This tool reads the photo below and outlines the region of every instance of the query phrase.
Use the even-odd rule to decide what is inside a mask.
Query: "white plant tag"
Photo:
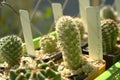
[[[115,4],[118,15],[119,17],[120,15],[120,0],[115,0]]]
[[[22,28],[25,41],[27,50],[27,53],[33,55],[35,54],[34,46],[33,42],[31,29],[30,22],[29,15],[28,11],[24,10],[19,10],[21,23],[22,24]]]
[[[79,2],[79,14],[81,17],[84,23],[85,27],[85,32],[88,32],[87,26],[86,23],[87,25],[86,18],[86,8],[90,6],[90,0],[78,0]]]
[[[103,60],[103,56],[102,41],[102,34],[100,24],[100,18],[99,11],[99,7],[89,7],[87,8],[86,9],[86,16],[88,28],[88,41],[89,55],[91,57],[94,59],[99,60]]]
[[[63,14],[62,7],[60,3],[52,3],[52,7],[54,20],[55,21],[62,16],[63,16]]]

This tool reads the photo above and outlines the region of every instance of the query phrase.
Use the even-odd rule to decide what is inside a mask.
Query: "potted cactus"
[[[50,79],[58,80],[62,80],[61,74],[57,71],[57,65],[52,61],[48,61],[50,62],[45,63],[37,56],[36,56],[33,58],[29,56],[23,55],[23,48],[22,43],[23,45],[21,38],[15,35],[9,35],[11,36],[6,36],[0,39],[0,52],[2,56],[6,63],[1,63],[0,68],[1,70],[0,75],[1,75],[0,79],[3,80],[45,80],[47,79],[52,80]]]
[[[5,45],[7,44],[11,44],[9,47],[11,52],[11,48],[14,53],[10,52],[12,53],[2,53],[2,50],[1,53],[2,55],[5,59],[7,63],[11,66],[13,66],[19,64],[17,67],[10,67],[8,71],[7,69],[7,73],[5,68],[5,70],[2,70],[9,75],[4,75],[7,76],[8,80],[13,79],[13,80],[26,79],[36,79],[36,75],[37,77],[37,78],[45,80],[46,78],[48,79],[53,78],[51,79],[61,80],[61,77],[64,79],[71,79],[76,78],[76,80],[83,79],[90,80],[88,79],[93,79],[105,70],[105,63],[102,61],[97,61],[93,59],[92,59],[87,55],[84,56],[82,53],[81,46],[81,33],[80,29],[76,23],[76,19],[69,16],[63,16],[57,21],[56,26],[56,32],[48,35],[46,35],[40,38],[40,37],[33,40],[35,47],[36,48],[40,47],[42,51],[39,51],[46,55],[50,55],[56,51],[58,51],[62,52],[62,56],[61,54],[63,60],[58,67],[58,71],[56,70],[57,68],[51,69],[53,70],[49,69],[52,67],[49,64],[54,64],[50,62],[50,63],[48,61],[43,63],[43,62],[40,61],[42,60],[39,53],[33,58],[32,58],[29,56],[25,57],[27,56],[22,55],[23,48],[26,46],[23,43],[22,43],[18,43],[22,41],[20,39],[13,36],[13,37],[3,39],[3,37],[0,41],[1,41],[1,46],[0,50],[4,49],[2,48],[3,42]],[[13,60],[17,62],[18,63],[12,63],[8,62],[13,59],[14,58],[12,57],[17,58]],[[6,47],[5,51],[8,52],[9,48],[6,46],[3,47]],[[18,56],[17,57],[8,55],[11,54]],[[29,59],[26,61],[22,61],[27,58]],[[15,52],[17,51],[14,50],[21,50],[16,53]],[[16,45],[20,47],[16,49]],[[59,50],[58,48],[57,44],[58,46],[59,44]],[[7,57],[5,56],[9,56],[10,57],[5,58]],[[6,60],[8,59],[6,58],[11,59],[10,60]],[[21,49],[22,44],[23,44],[23,46]],[[7,41],[5,44],[5,40]],[[61,76],[60,77],[60,74],[61,72]],[[21,52],[21,53],[18,52],[22,51]],[[45,72],[49,71],[48,72],[48,73]],[[53,45],[55,46],[52,46]],[[16,55],[17,54],[19,55]],[[13,64],[15,65],[12,65]],[[47,66],[49,67],[46,67]]]
[[[98,75],[99,69],[101,72],[105,69],[105,65],[103,68],[104,62],[100,63],[100,65],[94,64],[95,62],[96,64],[96,60],[92,59],[91,58],[87,56],[87,57],[82,55],[81,44],[81,38],[79,28],[77,26],[75,21],[72,17],[68,16],[64,16],[60,18],[56,23],[56,31],[58,42],[60,46],[60,49],[62,53],[63,59],[63,63],[61,63],[61,64],[58,69],[59,69],[59,72],[60,70],[62,76],[66,79],[67,76],[67,80],[69,78],[78,80],[83,79],[90,80],[95,78]],[[90,77],[91,76],[90,73],[94,72],[98,71],[96,76],[94,76]],[[100,66],[102,66],[102,69],[100,70]],[[88,76],[89,75],[89,78],[85,78]],[[80,76],[83,75],[81,79],[81,77],[78,76]],[[75,77],[76,76],[78,77]]]
[[[43,35],[45,36],[41,37],[39,41],[40,53],[42,56],[41,55],[42,60],[46,62],[50,60],[54,60],[52,61],[57,62],[62,59],[62,56],[60,51],[59,50],[59,46],[57,45],[57,41],[56,34],[46,34],[48,35]]]
[[[11,36],[6,36],[0,39],[0,52],[4,59],[8,64],[9,68],[12,67],[16,66],[14,65],[19,65],[20,61],[20,60],[22,56],[23,50],[21,37],[20,39],[18,36],[14,35],[9,35]]]
[[[120,54],[119,55],[120,52],[119,47],[120,49],[119,44],[117,44],[118,33],[119,29],[118,31],[118,25],[114,20],[110,19],[105,19],[101,21],[102,34],[102,38],[103,50],[104,54],[103,57],[105,61],[106,59],[106,69],[107,69],[111,66],[116,62],[119,60]],[[87,46],[85,50],[84,48],[83,50],[86,54],[88,51]]]
[[[44,61],[49,61],[51,59],[58,62],[61,61],[62,57],[62,54],[60,50],[59,51],[60,46],[57,41],[57,39],[56,32],[51,33],[53,34],[48,34],[41,37],[39,42],[40,52],[40,53],[44,55],[42,57]],[[84,25],[83,24],[82,19],[81,19],[77,17],[73,19],[75,23],[78,28],[80,35],[80,39],[82,40],[81,45],[82,46],[87,42],[85,38],[84,37],[84,33],[85,33],[84,29]]]
[[[104,58],[106,61],[106,68],[108,68],[113,65],[113,64],[119,60],[120,54],[119,55],[120,51],[119,48],[120,50],[120,48],[118,44],[117,44],[118,30],[118,26],[116,22],[110,19],[105,19],[107,20],[103,20],[101,23],[102,30],[103,42],[103,51],[105,54],[104,53]]]

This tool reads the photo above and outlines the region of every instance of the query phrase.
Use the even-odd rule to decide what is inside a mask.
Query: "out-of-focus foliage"
[[[35,25],[33,26],[38,26],[39,27],[39,31],[43,34],[47,34],[48,33],[51,26],[53,22],[51,18],[52,18],[52,10],[49,6],[45,6],[47,7],[44,7],[43,11],[38,10],[34,16],[31,22]],[[39,32],[38,31],[38,33],[39,33]]]
[[[1,10],[0,25],[0,37],[10,34],[19,34],[21,27],[19,16],[19,14],[17,14],[9,7],[7,6],[9,5],[5,5],[1,6],[1,7],[0,11]],[[7,0],[7,3],[11,5],[18,13],[19,9],[25,9],[29,11],[30,13],[30,11],[33,12],[31,11],[33,6],[34,1],[33,3],[34,0]]]
[[[46,34],[48,33],[51,26],[53,22],[52,17],[52,10],[50,6],[52,4],[48,3],[48,1],[41,0],[41,2],[38,7],[37,11],[35,11],[35,13],[32,19],[31,20],[31,16],[34,10],[34,8],[36,5],[38,0],[37,1],[33,0],[6,0],[6,1],[9,5],[13,7],[14,10],[13,10],[7,5],[1,6],[0,11],[1,9],[0,24],[0,37],[10,34],[16,34],[22,37],[23,37],[22,32],[21,23],[19,17],[19,10],[22,9],[28,10],[29,14],[30,14],[31,24],[33,34],[33,38],[40,36],[41,36],[41,32],[42,34]],[[15,12],[16,10],[17,14]]]

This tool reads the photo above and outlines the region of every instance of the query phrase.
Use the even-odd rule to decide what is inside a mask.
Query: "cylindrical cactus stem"
[[[85,32],[83,23],[82,19],[78,18],[74,18],[75,23],[79,30],[80,36],[82,40]]]
[[[116,20],[116,17],[115,12],[113,8],[109,6],[104,6],[102,9],[101,7],[100,14],[101,19],[109,19]]]
[[[9,35],[11,36],[6,36],[0,39],[0,52],[3,57],[5,60],[9,65],[9,66],[13,66],[19,64],[20,60],[22,56],[23,49],[22,48],[22,42],[21,38],[17,37],[19,36],[13,35]]]
[[[60,45],[63,57],[65,67],[69,69],[74,70],[80,67],[82,62],[82,59],[81,54],[82,54],[80,46],[80,41],[81,43],[80,39],[80,35],[79,30],[74,21],[72,17],[68,16],[64,16],[62,17],[57,21],[56,26],[57,38],[58,36],[58,42]]]
[[[103,51],[107,53],[113,53],[114,49],[115,51],[116,42],[117,44],[118,31],[118,27],[116,22],[110,19],[105,19],[107,20],[102,20],[101,22],[102,32],[103,46]]]
[[[44,51],[44,53],[51,53],[57,51],[57,42],[56,44],[57,40],[56,42],[56,37],[52,35],[48,34],[50,35],[46,35],[41,38],[39,42],[39,46],[42,48],[40,49]]]

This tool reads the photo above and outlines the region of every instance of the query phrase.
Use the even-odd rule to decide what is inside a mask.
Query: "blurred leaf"
[[[50,7],[46,7],[45,9],[45,12],[44,16],[46,19],[51,17],[52,13],[52,11]]]

